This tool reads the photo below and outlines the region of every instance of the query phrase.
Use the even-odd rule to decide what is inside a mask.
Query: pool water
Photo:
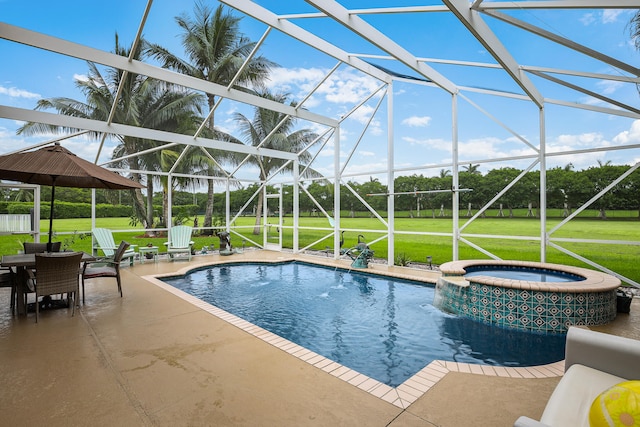
[[[491,326],[444,313],[433,306],[434,287],[360,272],[334,269],[296,262],[275,264],[243,263],[210,267],[193,271],[184,276],[163,279],[166,283],[341,364],[393,387],[402,383],[434,360],[441,360],[502,366],[527,366],[551,363],[563,359],[565,334],[540,334]]]
[[[538,282],[572,282],[585,280],[584,277],[560,271],[531,268],[516,267],[506,266],[502,267],[490,266],[477,266],[479,267],[470,266],[465,269],[466,271],[465,277],[486,276],[507,279]]]

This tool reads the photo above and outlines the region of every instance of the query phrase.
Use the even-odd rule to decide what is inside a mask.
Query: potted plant
[[[146,252],[145,254],[145,258],[150,260],[154,258],[154,254],[149,252]],[[150,248],[151,247],[153,247],[153,245],[152,243],[148,243],[146,246]]]

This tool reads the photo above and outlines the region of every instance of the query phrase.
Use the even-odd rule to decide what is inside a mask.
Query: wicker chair
[[[47,251],[48,243],[23,242],[24,249],[24,253],[27,254],[43,253]],[[51,242],[51,252],[59,252],[61,247],[61,242]]]
[[[60,253],[35,254],[36,266],[35,272],[31,270],[26,270],[33,281],[36,295],[36,323],[38,322],[39,312],[39,307],[38,298],[44,296],[67,293],[72,310],[72,317],[75,313],[76,299],[79,292],[79,283],[80,265],[83,254],[80,252],[58,252]]]
[[[122,241],[115,252],[113,258],[100,259],[93,263],[96,266],[91,266],[90,263],[85,263],[82,275],[82,297],[83,305],[85,302],[85,279],[89,279],[101,277],[111,277],[116,278],[119,293],[122,298],[122,290],[120,274],[120,264],[130,244],[125,241]]]
[[[14,314],[15,310],[17,286],[15,279],[15,273],[9,268],[0,268],[0,288],[4,288],[6,287],[11,288],[11,294],[10,307],[12,315]]]

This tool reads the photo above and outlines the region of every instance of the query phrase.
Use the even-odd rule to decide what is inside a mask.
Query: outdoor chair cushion
[[[603,392],[612,386],[627,380],[640,378],[640,341],[590,330],[585,328],[571,326],[567,332],[565,366],[565,373],[550,397],[539,422],[523,415],[514,422],[514,427],[560,427],[569,426],[574,427],[589,426],[589,411],[594,400]]]

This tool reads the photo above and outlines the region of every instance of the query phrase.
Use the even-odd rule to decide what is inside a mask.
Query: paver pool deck
[[[32,313],[25,317],[12,317],[9,308],[9,290],[3,289],[0,294],[0,425],[17,426],[284,426],[511,426],[519,415],[539,417],[548,398],[560,377],[562,362],[546,368],[521,368],[517,371],[444,363],[432,367],[440,373],[416,386],[389,391],[356,376],[347,378],[325,361],[286,349],[280,340],[265,338],[262,331],[231,323],[205,306],[197,306],[148,280],[149,276],[177,272],[197,265],[222,261],[283,260],[293,255],[266,251],[247,251],[228,257],[209,255],[194,257],[191,263],[181,261],[138,264],[122,269],[124,298],[119,298],[114,279],[97,279],[87,283],[86,303],[72,318],[69,310],[44,311],[37,325]],[[640,340],[640,301],[635,298],[629,315],[620,314],[614,322],[594,329]],[[437,279],[437,272],[375,265],[372,269],[429,281]],[[313,260],[332,263],[332,259],[313,256]]]

